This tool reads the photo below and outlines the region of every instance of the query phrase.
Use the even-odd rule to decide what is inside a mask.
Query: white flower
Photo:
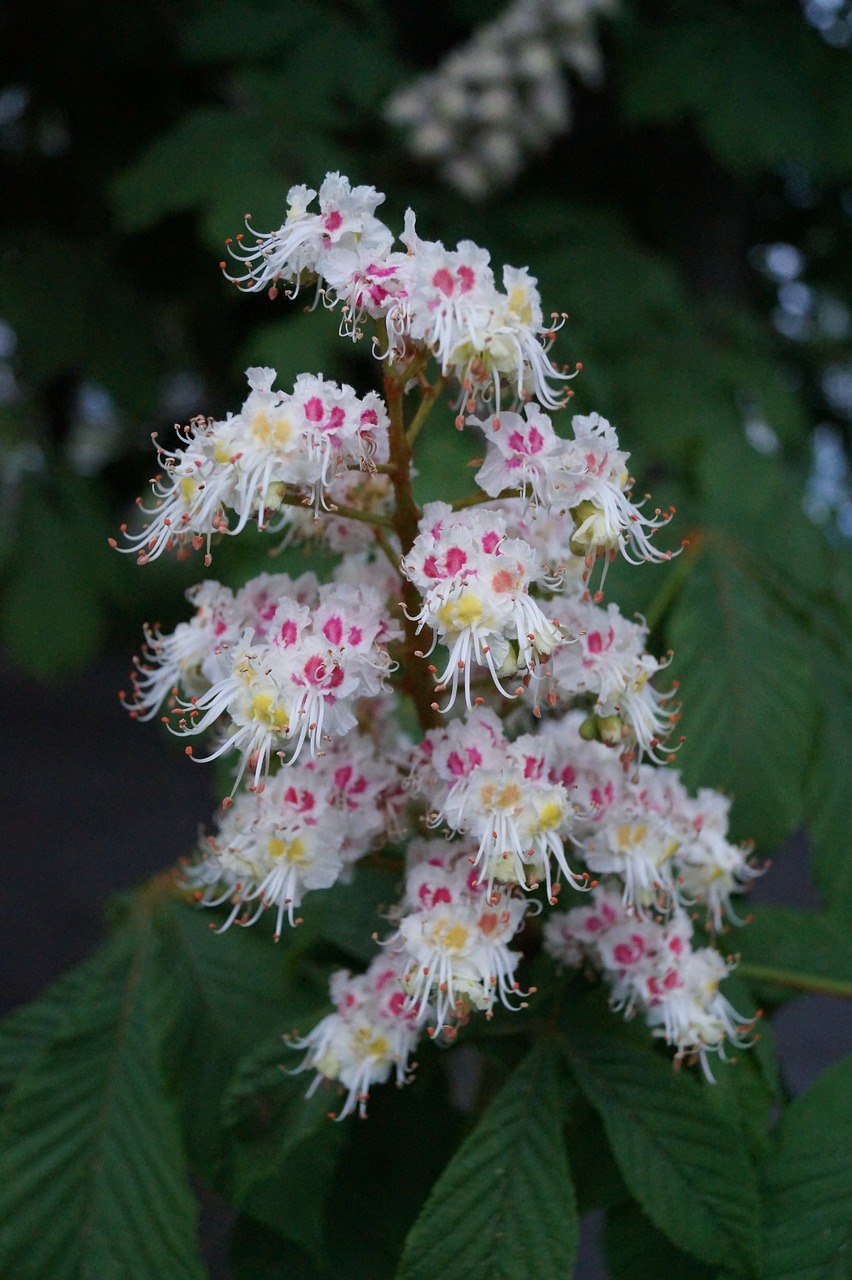
[[[204,858],[188,874],[189,883],[206,891],[197,895],[205,905],[217,905],[229,899],[232,909],[220,932],[237,920],[241,925],[253,925],[265,909],[277,908],[275,939],[279,938],[285,914],[291,926],[299,922],[293,916],[306,892],[329,887],[343,874],[346,867],[366,853],[377,837],[393,835],[401,805],[400,777],[391,762],[380,757],[368,740],[354,733],[319,758],[269,779],[261,790],[240,793],[221,817],[217,834],[206,841]]]
[[[585,888],[588,877],[571,871],[565,852],[565,840],[573,835],[574,811],[567,788],[551,779],[540,739],[529,735],[508,743],[492,712],[475,712],[465,721],[454,721],[444,730],[430,730],[419,751],[428,763],[412,770],[412,785],[434,806],[429,825],[443,826],[470,838],[477,846],[472,862],[490,894],[495,883],[517,884],[524,889],[535,889],[543,878],[549,899],[556,897],[550,859],[557,865],[557,880],[563,875],[575,888]]]
[[[307,373],[299,376],[291,394],[274,390],[275,369],[252,368],[247,371],[251,391],[240,412],[220,422],[197,419],[178,436],[182,446],[173,451],[157,447],[164,471],[152,482],[156,505],[140,509],[151,518],[141,531],[127,535],[128,546],[121,550],[136,550],[140,563],[148,562],[166,550],[206,546],[208,564],[213,534],[237,535],[253,518],[261,528],[283,528],[288,522],[291,508],[285,500],[299,497],[319,511],[340,469],[350,466],[369,468],[378,450],[386,450],[388,419],[382,399],[372,391],[360,399],[352,389]]]
[[[308,1050],[305,1059],[297,1070],[314,1070],[316,1074],[307,1094],[311,1097],[323,1079],[338,1082],[346,1092],[345,1101],[336,1118],[341,1120],[356,1110],[364,1117],[371,1085],[384,1082],[394,1073],[399,1087],[410,1079],[409,1059],[421,1031],[407,1001],[402,984],[399,958],[389,951],[375,958],[365,974],[354,977],[346,971],[338,971],[331,977],[330,992],[337,1011],[328,1015],[305,1037],[289,1040],[292,1048]]]
[[[471,868],[468,851],[434,844],[426,847],[431,856],[409,867],[403,909],[410,908],[399,921],[398,931],[387,945],[399,948],[409,964],[402,982],[409,994],[409,1004],[421,1025],[434,1011],[435,1023],[429,1034],[453,1034],[453,1023],[465,1020],[470,1009],[483,1010],[490,1016],[497,997],[507,1008],[518,1008],[514,974],[520,955],[508,949],[508,943],[521,926],[527,908],[524,901],[499,888],[488,893]]]
[[[678,1059],[700,1059],[705,1074],[712,1080],[707,1058],[711,1052],[725,1059],[725,1040],[744,1048],[754,1021],[742,1018],[718,989],[732,966],[711,946],[695,951],[691,946],[692,923],[684,913],[676,911],[670,918],[657,918],[626,907],[613,887],[603,886],[596,890],[594,904],[551,917],[545,927],[544,948],[556,959],[573,965],[584,961],[600,969],[612,988],[612,1004],[629,1016],[641,1010],[653,1032],[676,1049]]]
[[[555,433],[549,417],[536,405],[527,403],[524,407],[524,416],[511,412],[496,414],[481,422],[473,417],[467,420],[480,426],[485,434],[488,447],[487,458],[475,476],[476,483],[489,495],[496,498],[505,489],[518,489],[525,498],[529,487],[534,494],[547,492],[548,474],[552,464],[551,459],[564,448],[564,442]]]
[[[571,512],[575,522],[572,544],[573,551],[593,558],[600,555],[614,556],[618,551],[632,563],[667,560],[677,552],[656,550],[649,539],[653,532],[667,524],[674,513],[673,509],[666,513],[657,509],[650,519],[630,497],[631,482],[626,465],[630,455],[619,449],[616,433],[608,421],[597,414],[573,417],[574,441],[568,441],[551,477],[552,501]]]
[[[544,149],[556,134],[571,126],[570,89],[562,68],[574,71],[582,80],[596,82],[602,65],[593,22],[598,14],[613,12],[611,0],[516,0],[495,20],[479,27],[468,42],[452,50],[436,70],[394,93],[385,109],[389,120],[405,129],[408,148],[416,156],[437,161],[442,178],[471,199],[479,199],[514,180],[529,155]]]
[[[552,392],[549,382],[574,376],[555,368],[546,353],[554,334],[554,326],[544,326],[536,281],[525,268],[503,267],[504,293],[496,288],[489,254],[471,241],[461,241],[453,252],[446,249],[441,243],[421,239],[416,233],[414,214],[408,209],[402,238],[410,253],[407,294],[388,316],[392,356],[406,354],[410,343],[427,347],[435,356],[444,375],[452,373],[462,386],[459,406],[492,403],[499,409],[502,382],[507,382],[518,400],[528,393],[550,408],[559,408],[566,400]]]
[[[450,651],[448,663],[438,682],[438,690],[450,685],[450,707],[463,677],[466,705],[471,708],[471,669],[473,664],[487,668],[496,687],[505,694],[500,678],[529,672],[565,638],[557,623],[547,618],[528,590],[543,574],[534,550],[522,540],[506,537],[506,519],[498,512],[477,510],[454,513],[446,503],[431,503],[425,507],[419,534],[401,566],[405,576],[418,588],[424,603],[417,617],[418,631],[428,625]]]
[[[209,646],[207,654],[196,655],[193,670],[202,672],[205,687],[199,692],[197,685],[174,697],[172,732],[187,739],[217,729],[220,742],[205,760],[211,760],[233,750],[242,756],[234,789],[248,766],[253,772],[253,785],[258,786],[268,770],[273,752],[293,764],[307,740],[314,757],[326,736],[347,734],[356,724],[355,700],[380,694],[392,665],[385,645],[400,634],[385,612],[385,603],[369,588],[333,583],[317,588],[311,574],[294,583],[285,575],[264,575],[235,596],[222,638],[202,623],[196,628]],[[137,706],[151,715],[168,682],[146,663],[137,682]],[[158,637],[146,657],[161,662],[170,679],[180,676],[175,646],[168,637]]]
[[[666,668],[670,660],[660,661],[644,650],[649,631],[643,623],[626,620],[613,602],[605,610],[588,601],[575,599],[562,604],[560,610],[562,622],[577,638],[573,644],[560,647],[553,655],[548,683],[552,692],[551,701],[561,704],[578,695],[588,694],[594,698],[593,713],[596,721],[588,728],[609,745],[628,751],[636,748],[639,753],[660,762],[673,759],[667,742],[679,717],[679,704],[672,703],[676,689],[666,692],[658,691],[651,683],[652,678]]]
[[[268,289],[274,297],[280,282],[297,284],[302,273],[322,275],[324,255],[338,248],[353,249],[360,246],[376,256],[386,251],[393,239],[392,233],[375,216],[375,210],[386,198],[370,186],[351,187],[349,179],[337,173],[328,173],[319,191],[319,212],[309,211],[317,192],[305,186],[294,186],[288,194],[288,208],[285,222],[277,231],[256,234],[247,219],[247,226],[254,239],[254,244],[246,244],[242,235],[226,243],[230,256],[247,268],[241,275],[227,277],[245,291],[256,292]]]

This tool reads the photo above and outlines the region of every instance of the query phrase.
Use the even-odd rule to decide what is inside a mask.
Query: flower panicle
[[[233,283],[245,292],[294,293],[312,282],[323,305],[339,309],[341,334],[357,341],[374,325],[373,353],[384,367],[384,396],[304,372],[284,391],[273,368],[251,367],[243,407],[222,419],[195,417],[169,447],[156,440],[159,467],[142,528],[124,538],[140,562],[203,549],[208,565],[216,541],[252,526],[284,535],[279,550],[316,543],[341,558],[323,581],[315,574],[260,573],[237,590],[207,578],[187,594],[194,613],[170,632],[149,624],[123,701],[135,718],[162,720],[196,762],[229,761],[234,785],[182,880],[219,933],[271,918],[276,941],[309,916],[314,894],[348,882],[365,859],[405,872],[402,898],[384,912],[390,927],[366,973],[331,976],[332,1011],[294,1044],[313,1083],[340,1091],[336,1118],[365,1113],[370,1089],[391,1078],[407,1082],[421,1037],[451,1045],[472,1017],[526,1008],[521,949],[538,915],[573,898],[575,907],[548,914],[544,947],[556,961],[599,971],[610,985],[612,1006],[628,1016],[640,1013],[680,1060],[701,1061],[748,1042],[750,1027],[718,990],[728,970],[713,935],[740,921],[735,900],[758,874],[747,849],[728,840],[728,800],[708,788],[690,795],[676,770],[680,700],[641,616],[629,620],[602,597],[606,568],[618,555],[632,564],[667,561],[677,554],[653,541],[673,515],[634,500],[628,461],[614,427],[598,414],[576,415],[562,434],[553,416],[566,407],[572,370],[552,362],[552,344],[565,316],[544,318],[537,282],[526,268],[505,267],[498,283],[487,251],[468,239],[451,249],[419,236],[412,210],[405,217],[400,249],[376,213],[384,195],[334,172],[318,188],[292,187],[282,226],[229,244]],[[476,493],[456,502],[415,502],[411,449],[440,391],[450,378],[457,381],[456,426],[482,435]],[[695,947],[692,920],[703,921],[708,945]],[[420,403],[406,429],[407,407],[420,394]]]

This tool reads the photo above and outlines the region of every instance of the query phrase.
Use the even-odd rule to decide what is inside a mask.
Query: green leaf
[[[91,570],[93,543],[97,536],[90,526],[87,530],[48,493],[33,488],[26,493],[17,540],[17,551],[11,561],[3,595],[0,638],[17,664],[43,679],[58,679],[79,669],[97,653],[104,639],[106,618]],[[99,550],[106,547],[105,531]]]
[[[755,1022],[754,1031],[746,1057],[758,1067],[770,1096],[778,1101],[784,1098],[778,1050],[771,1024],[764,1019]],[[725,978],[723,993],[744,1021],[758,1017],[758,1006],[748,985],[737,971]],[[732,933],[727,938],[736,940],[743,935]],[[714,1064],[714,1076],[717,1071]]]
[[[743,1263],[757,1273],[759,1249],[759,1211],[755,1177],[738,1135],[703,1097],[700,1085],[685,1072],[675,1073],[670,1063],[649,1048],[644,1050],[624,1039],[574,1028],[566,1033],[565,1052],[577,1080],[600,1115],[624,1181],[653,1223],[679,1248],[711,1264]]]
[[[219,106],[202,106],[186,115],[168,131],[155,139],[113,186],[117,212],[125,229],[135,233],[149,228],[176,211],[204,210],[207,243],[221,247],[223,239],[240,231],[246,211],[257,210],[259,226],[265,229],[275,219],[283,221],[288,183],[275,164],[267,131],[259,128],[257,119]]]
[[[14,1011],[0,1023],[0,1103],[4,1098],[18,1078],[57,1031],[89,981],[93,980],[98,970],[108,959],[103,952],[99,952],[87,962],[71,970],[51,986],[36,1000]]]
[[[846,917],[852,913],[852,806],[849,794],[849,744],[852,739],[852,701],[846,688],[841,685],[830,669],[823,669],[821,692],[823,696],[823,712],[817,734],[817,750],[807,784],[806,801],[806,816],[811,852],[811,871],[827,905]]]
[[[794,159],[812,169],[825,159],[816,78],[812,89],[808,79],[808,44],[818,41],[799,15],[753,5],[742,12],[720,6],[711,11],[674,11],[666,21],[666,39],[659,39],[659,23],[650,23],[632,33],[620,50],[625,63],[623,79],[627,116],[636,122],[679,120],[685,115],[694,116],[711,147],[726,165],[747,170],[766,168]],[[747,115],[750,128],[742,128]]]
[[[577,1226],[573,1192],[561,1131],[561,1100],[555,1055],[550,1045],[539,1045],[515,1070],[444,1171],[408,1237],[398,1275],[403,1280],[484,1280],[562,1280],[570,1273],[577,1242]]]
[[[803,809],[802,783],[812,747],[813,719],[812,685],[803,636],[781,609],[737,563],[735,552],[720,535],[708,532],[705,543],[697,548],[693,568],[672,609],[666,633],[676,653],[672,670],[682,682],[685,698],[683,727],[686,737],[677,759],[688,786],[710,785],[733,794],[732,827],[737,838],[754,837],[761,846],[774,848],[798,825]]]
[[[728,1061],[714,1061],[712,1066],[713,1082],[704,1082],[704,1096],[711,1107],[718,1111],[723,1123],[738,1130],[745,1142],[747,1150],[753,1160],[758,1161],[764,1153],[768,1140],[770,1114],[775,1101],[762,1073],[753,1048],[738,1051],[736,1057]]]
[[[193,1199],[187,1182],[176,1114],[164,1090],[157,1059],[159,1007],[151,984],[153,937],[148,921],[141,920],[113,951],[114,962],[89,983],[59,1033],[41,1050],[14,1087],[3,1115],[0,1166],[0,1219],[5,1225],[0,1246],[0,1274],[23,1280],[147,1280],[157,1274],[180,1280],[201,1280],[204,1272],[195,1243]]]
[[[356,867],[353,881],[349,884],[337,884],[328,889],[307,896],[302,911],[306,923],[299,928],[306,941],[319,937],[331,943],[363,963],[369,963],[377,953],[377,945],[372,935],[384,936],[388,933],[387,910],[399,896],[399,874],[361,865]]]
[[[607,1267],[611,1280],[657,1280],[689,1276],[691,1280],[712,1280],[716,1272],[680,1251],[658,1230],[635,1203],[630,1202],[608,1209],[604,1222],[602,1241]]]
[[[261,1046],[241,1067],[224,1101],[226,1123],[235,1129],[236,1151],[233,1174],[233,1199],[237,1206],[318,1258],[324,1255],[324,1207],[337,1158],[349,1134],[345,1126],[329,1119],[330,1101],[326,1090],[320,1088],[309,1099],[306,1095],[312,1076],[294,1072],[300,1058],[278,1038]]]
[[[233,1149],[230,1137],[215,1121],[238,1060],[275,1032],[288,1030],[287,994],[290,989],[288,975],[297,960],[286,937],[277,946],[260,927],[215,934],[211,926],[219,923],[213,912],[203,911],[169,895],[160,904],[157,920],[161,958],[159,981],[167,1020],[170,1078],[181,1103],[186,1140],[195,1166],[206,1180],[227,1194]]]
[[[754,908],[749,926],[736,934],[735,941],[742,960],[739,972],[743,978],[776,984],[797,991],[852,996],[852,945],[847,924],[824,913],[796,908],[771,905],[759,905]]]
[[[848,1280],[852,1275],[852,1154],[852,1057],[829,1069],[787,1109],[780,1126],[773,1151],[765,1165],[765,1280]]]

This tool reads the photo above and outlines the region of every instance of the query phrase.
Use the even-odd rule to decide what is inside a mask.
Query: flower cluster
[[[269,780],[260,793],[242,792],[222,815],[217,836],[206,839],[204,857],[188,871],[187,881],[198,886],[197,897],[208,906],[228,901],[232,909],[221,928],[226,930],[237,918],[241,924],[252,924],[266,908],[277,908],[275,938],[280,936],[285,912],[290,925],[295,925],[294,913],[307,891],[331,887],[383,835],[394,829],[402,803],[399,770],[357,731],[333,746],[318,759],[308,761],[295,778],[291,770],[283,770]]]
[[[650,518],[630,498],[630,479],[626,465],[630,455],[620,449],[614,427],[597,414],[572,418],[573,440],[559,439],[547,415],[536,406],[525,406],[525,419],[515,413],[496,415],[481,424],[486,432],[487,454],[476,478],[483,491],[497,498],[503,491],[519,488],[524,496],[529,492],[534,502],[571,517],[570,549],[590,562],[599,556],[621,554],[631,562],[669,560],[674,553],[670,550],[659,551],[651,542],[652,533],[667,524],[675,511],[664,513],[658,509]]]
[[[570,96],[564,68],[590,84],[600,77],[601,59],[595,35],[595,17],[613,12],[613,0],[515,0],[499,18],[476,30],[470,41],[453,51],[436,70],[393,95],[386,107],[387,118],[407,131],[409,149],[416,157],[438,163],[443,179],[470,198],[479,198],[510,182],[518,174],[527,156],[544,148],[571,124]]]
[[[726,1061],[725,1041],[744,1048],[754,1021],[738,1013],[718,988],[730,969],[729,963],[712,947],[692,948],[692,924],[688,916],[680,912],[662,919],[625,907],[618,890],[603,886],[596,890],[594,903],[551,916],[544,928],[544,947],[555,960],[575,966],[589,964],[601,972],[611,987],[611,1004],[629,1017],[641,1011],[654,1033],[676,1049],[678,1059],[699,1059],[706,1074],[712,1080],[707,1054],[716,1053]]]
[[[198,418],[179,434],[180,446],[173,450],[157,446],[163,473],[152,481],[155,507],[140,507],[150,520],[139,533],[128,535],[128,549],[137,551],[140,564],[157,557],[164,550],[206,547],[208,564],[213,533],[237,535],[253,517],[261,528],[281,529],[288,521],[288,501],[326,506],[326,495],[334,480],[350,466],[368,471],[378,450],[387,448],[387,416],[381,398],[372,391],[360,399],[352,389],[310,374],[300,375],[291,394],[273,390],[277,371],[267,368],[252,368],[246,371],[251,391],[240,412],[220,422]]]
[[[403,984],[408,996],[407,1004],[421,1026],[434,1012],[435,1024],[429,1031],[452,1039],[457,1023],[464,1022],[471,1010],[485,1011],[490,1017],[496,997],[507,1007],[519,1007],[515,971],[521,956],[506,945],[520,929],[526,910],[525,903],[504,888],[485,887],[471,861],[470,850],[438,842],[417,841],[408,848],[410,861],[398,930],[388,943],[405,962]]]
[[[526,270],[506,267],[498,289],[486,251],[466,240],[452,250],[417,236],[413,213],[406,214],[400,249],[376,213],[382,194],[330,173],[318,191],[293,187],[282,227],[230,245],[242,290],[292,293],[314,284],[325,305],[341,307],[341,331],[357,340],[369,324],[385,379],[385,398],[302,373],[289,393],[273,390],[274,370],[249,369],[250,395],[237,415],[191,423],[173,451],[159,448],[162,467],[148,524],[127,538],[143,563],[170,549],[181,552],[246,528],[284,529],[286,550],[317,540],[341,558],[327,579],[264,573],[236,591],[210,579],[189,591],[195,615],[168,633],[150,626],[125,704],[142,720],[158,715],[179,738],[233,764],[233,790],[183,881],[203,906],[221,910],[212,927],[250,926],[272,912],[275,938],[310,916],[312,896],[355,879],[365,858],[398,871],[402,898],[382,908],[389,928],[367,973],[332,976],[333,1013],[295,1044],[306,1052],[302,1067],[344,1091],[340,1116],[364,1111],[370,1087],[393,1076],[403,1084],[422,1033],[449,1045],[474,1015],[525,1006],[518,935],[540,931],[539,916],[568,896],[597,889],[593,904],[551,917],[543,936],[557,960],[600,969],[612,984],[614,1005],[629,1014],[640,1009],[681,1058],[702,1058],[743,1040],[742,1022],[717,990],[728,969],[711,937],[737,916],[732,900],[755,875],[745,848],[728,840],[728,800],[709,789],[690,795],[674,767],[679,706],[673,688],[656,687],[670,661],[651,654],[644,620],[628,620],[589,583],[598,561],[665,562],[675,553],[652,540],[672,516],[633,501],[626,454],[612,425],[596,414],[576,417],[562,435],[553,417],[568,396],[553,389],[569,375],[552,363],[536,283]],[[458,383],[456,425],[485,440],[474,493],[458,502],[414,502],[411,447],[446,380]],[[707,925],[709,945],[692,950],[690,913]]]
[[[471,677],[473,664],[487,668],[496,687],[502,692],[501,678],[531,672],[538,661],[549,656],[564,638],[557,622],[547,619],[528,588],[545,575],[534,549],[522,539],[506,537],[506,521],[501,512],[477,510],[454,513],[448,504],[437,502],[426,505],[420,525],[420,532],[402,566],[403,573],[417,589],[424,603],[416,619],[418,632],[426,625],[433,631],[433,648],[440,639],[450,650],[449,660],[437,688],[442,691],[449,683],[452,702],[463,677],[466,705],[471,708]]]
[[[407,1004],[398,966],[388,957],[379,955],[364,974],[353,976],[347,971],[338,971],[331,980],[330,994],[337,1011],[328,1015],[305,1037],[290,1040],[293,1047],[308,1050],[300,1069],[316,1072],[308,1096],[325,1080],[338,1082],[346,1092],[345,1103],[335,1118],[342,1119],[357,1109],[364,1117],[370,1087],[395,1075],[398,1084],[403,1085],[409,1077],[409,1058],[420,1033],[414,1014]]]
[[[454,721],[444,730],[429,730],[417,750],[411,785],[434,805],[429,822],[475,839],[478,845],[472,858],[479,880],[486,882],[490,893],[495,881],[515,885],[524,890],[535,889],[544,881],[548,899],[555,902],[551,860],[556,863],[557,875],[582,888],[588,876],[579,876],[568,866],[564,844],[575,822],[571,793],[559,780],[551,778],[539,735],[523,735],[509,742],[494,711],[483,709],[464,719]]]
[[[498,402],[504,379],[516,395],[533,394],[549,408],[558,408],[564,399],[549,385],[572,376],[554,366],[546,353],[554,328],[544,322],[537,282],[525,268],[503,267],[502,290],[497,287],[488,252],[468,240],[449,251],[441,242],[422,239],[416,232],[414,215],[409,209],[401,239],[405,252],[393,250],[394,234],[375,217],[374,210],[384,198],[371,187],[351,187],[346,178],[331,173],[318,191],[318,212],[309,211],[317,192],[302,186],[290,189],[288,215],[282,227],[269,233],[252,233],[253,244],[242,237],[227,246],[231,256],[248,269],[230,279],[247,291],[267,290],[275,297],[283,283],[292,294],[306,281],[316,281],[328,306],[342,306],[341,330],[359,339],[367,319],[382,323],[387,342],[386,360],[406,364],[417,349],[434,354],[444,375],[455,375],[464,390],[459,403]]]
[[[311,573],[294,582],[286,574],[257,577],[235,595],[217,583],[208,583],[198,592],[199,606],[194,619],[167,635],[148,629],[146,650],[133,675],[135,714],[150,719],[168,693],[172,706],[170,728],[180,737],[191,738],[215,729],[218,742],[206,761],[236,750],[242,756],[236,783],[248,766],[256,788],[267,773],[273,754],[294,763],[307,740],[314,757],[331,735],[343,735],[357,726],[357,702],[380,694],[392,665],[386,645],[400,633],[374,589],[342,583],[319,584]]]

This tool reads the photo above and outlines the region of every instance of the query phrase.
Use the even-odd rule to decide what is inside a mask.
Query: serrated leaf
[[[827,1070],[806,1093],[796,1099],[783,1116],[774,1149],[765,1166],[765,1280],[848,1280],[852,1275],[852,1151],[852,1057]]]
[[[0,1023],[0,1103],[4,1098],[19,1076],[58,1030],[87,983],[93,979],[97,971],[109,959],[104,953],[99,953],[87,962],[71,970],[48,988],[38,999],[14,1011]]]
[[[794,991],[810,991],[852,996],[852,944],[846,924],[825,913],[797,908],[771,905],[757,905],[752,911],[750,925],[734,938],[742,960],[741,971],[743,978],[775,983]]]
[[[756,1161],[762,1157],[768,1140],[769,1120],[774,1101],[773,1096],[762,1074],[753,1049],[738,1051],[737,1056],[729,1061],[714,1061],[712,1066],[713,1082],[705,1082],[704,1095],[710,1106],[717,1110],[725,1124],[738,1130],[752,1159]]]
[[[676,1074],[661,1056],[610,1035],[596,1034],[576,1027],[565,1034],[565,1053],[577,1080],[600,1115],[622,1175],[630,1191],[654,1224],[679,1248],[710,1264],[743,1263],[756,1274],[759,1254],[759,1208],[755,1177],[737,1134],[706,1101],[697,1082],[685,1073]]]
[[[509,1078],[442,1174],[407,1238],[397,1280],[477,1280],[562,1280],[570,1273],[577,1242],[577,1223],[573,1191],[561,1130],[561,1101],[556,1060],[551,1046],[543,1044],[535,1048]]]
[[[682,682],[685,700],[683,727],[686,737],[677,759],[688,786],[710,785],[733,794],[732,827],[738,838],[754,837],[762,847],[774,848],[798,825],[803,807],[802,780],[810,757],[814,716],[811,681],[802,634],[752,577],[742,571],[721,535],[708,534],[668,619],[667,635],[676,655],[672,670]]]
[[[288,967],[292,962],[285,937],[277,946],[260,928],[215,934],[210,926],[219,922],[212,914],[171,896],[162,902],[157,921],[162,957],[160,984],[163,995],[168,995],[169,1042],[168,1047],[172,1080],[181,1100],[186,1138],[194,1165],[211,1184],[227,1191],[232,1150],[229,1137],[212,1118],[220,1114],[221,1100],[239,1059],[278,1028],[286,1031],[288,1020],[286,1000]]]
[[[300,1058],[279,1039],[265,1043],[241,1068],[224,1102],[225,1121],[234,1128],[235,1156],[232,1180],[234,1201],[237,1206],[321,1260],[324,1250],[324,1206],[338,1155],[348,1136],[347,1128],[330,1120],[328,1093],[320,1088],[310,1098],[306,1096],[312,1076],[292,1073]]]
[[[824,667],[821,691],[823,695],[823,710],[817,735],[817,749],[807,783],[806,800],[806,818],[811,850],[810,864],[813,878],[829,907],[846,916],[852,914],[852,804],[850,798],[852,775],[849,764],[849,745],[852,740],[852,700],[847,690]]]
[[[150,983],[153,937],[143,920],[126,947],[116,945],[111,965],[90,982],[61,1029],[18,1080],[3,1114],[0,1162],[0,1274],[24,1280],[149,1280],[152,1275],[167,1275],[175,1280],[202,1280],[204,1273],[195,1242],[195,1205],[187,1182],[176,1114],[165,1093],[157,1060],[157,1002]]]

